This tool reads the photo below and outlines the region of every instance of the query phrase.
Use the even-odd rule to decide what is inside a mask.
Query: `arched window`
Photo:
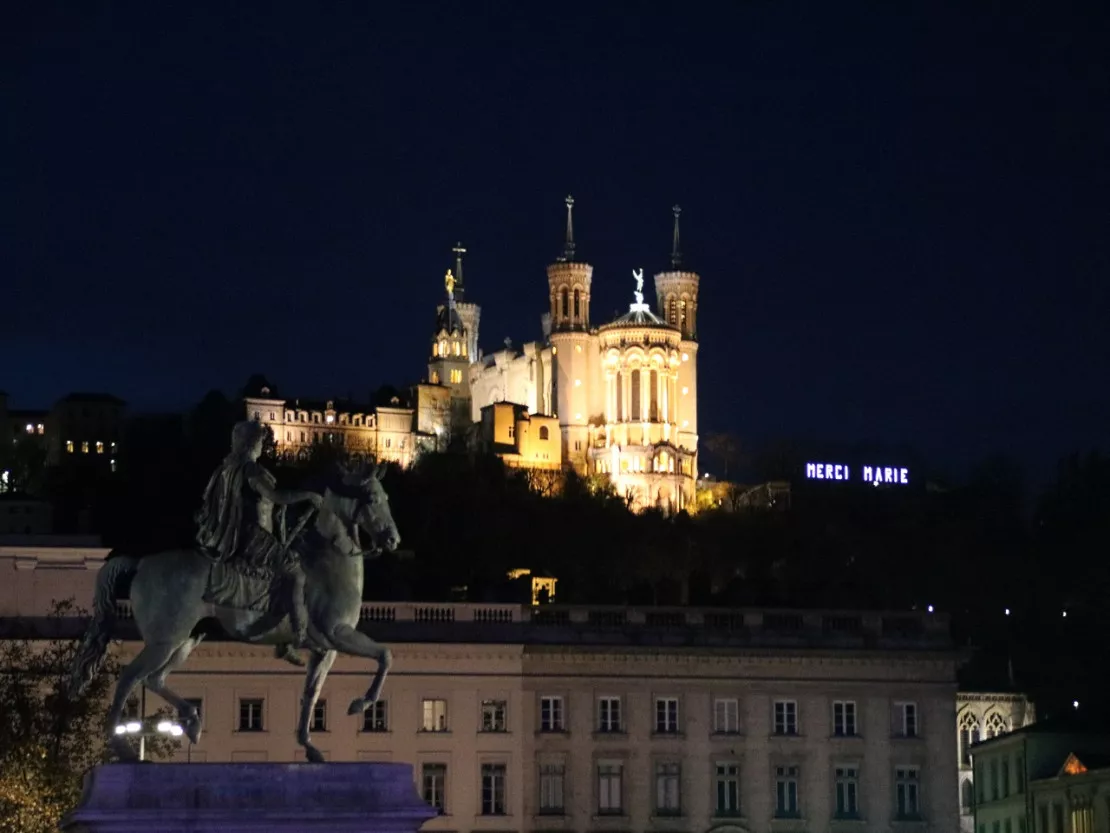
[[[616,422],[619,423],[624,421],[624,407],[623,384],[623,375],[621,371],[618,371],[615,376]]]
[[[658,421],[659,415],[659,402],[658,393],[659,389],[658,378],[659,376],[658,371],[653,369],[650,373],[650,378],[649,383],[650,387],[649,394],[649,420],[653,422]]]
[[[560,292],[560,316],[562,319],[566,319],[569,313],[568,302],[568,289],[564,286]]]
[[[667,308],[667,322],[673,326],[676,324],[676,298],[672,295],[668,297]]]
[[[459,356],[461,351],[461,347],[459,341],[453,341],[453,351],[455,356]]]
[[[973,804],[973,788],[971,779],[964,779],[961,786],[961,810],[966,813],[971,811]]]
[[[970,747],[980,741],[980,725],[974,714],[966,710],[959,720],[959,751],[961,764],[970,765],[971,761]]]
[[[998,712],[994,712],[987,717],[986,722],[986,738],[992,738],[1006,733],[1010,731],[1009,727],[1004,719]]]
[[[575,321],[579,322],[581,317],[580,308],[580,290],[575,289],[573,293],[573,316]]]
[[[542,441],[547,441],[549,438],[549,428],[546,426],[541,426],[539,430],[539,439]]]
[[[631,376],[629,417],[631,421],[638,421],[641,417],[641,378],[642,372],[638,369],[634,369]]]
[[[687,301],[683,298],[679,303],[679,313],[678,326],[685,334],[687,323]]]
[[[439,352],[438,347],[438,343],[433,342],[433,356],[438,356]]]

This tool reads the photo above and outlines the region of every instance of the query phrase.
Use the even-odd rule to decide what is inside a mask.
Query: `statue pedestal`
[[[147,763],[100,765],[86,774],[82,803],[63,820],[61,829],[70,833],[198,833],[262,831],[269,833],[324,831],[331,833],[414,833],[437,812],[418,797],[410,764],[376,763],[279,764],[275,763]]]

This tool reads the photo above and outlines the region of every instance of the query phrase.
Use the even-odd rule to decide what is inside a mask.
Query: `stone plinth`
[[[82,802],[62,823],[61,829],[70,833],[194,833],[256,831],[271,833],[326,831],[330,833],[413,833],[437,812],[418,797],[410,764],[376,763],[277,764],[273,763],[149,763],[141,764],[108,764],[96,767],[86,775]]]

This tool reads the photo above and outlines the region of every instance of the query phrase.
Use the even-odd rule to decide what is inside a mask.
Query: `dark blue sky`
[[[780,435],[909,443],[948,463],[1006,450],[1037,466],[1072,448],[1107,443],[1110,279],[1110,15],[1104,2],[765,2],[649,4],[226,4],[30,4],[3,37],[3,309],[0,383],[17,407],[44,406],[70,389],[111,390],[141,409],[187,407],[213,386],[232,391],[254,371],[266,372],[289,395],[363,394],[383,383],[419,380],[451,247],[460,238],[470,251],[465,273],[469,296],[483,305],[481,344],[537,338],[547,296],[544,267],[560,250],[565,194],[575,195],[578,253],[595,266],[593,318],[599,324],[630,301],[632,267],[655,271],[667,263],[672,203],[682,204],[686,264],[702,273],[700,390],[703,431],[730,430],[747,440]]]

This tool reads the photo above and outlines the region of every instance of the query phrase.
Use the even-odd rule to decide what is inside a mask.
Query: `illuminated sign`
[[[866,482],[875,485],[893,484],[898,485],[908,485],[908,468],[892,467],[864,466],[854,470],[846,464],[824,463],[807,463],[805,469],[807,479]]]

